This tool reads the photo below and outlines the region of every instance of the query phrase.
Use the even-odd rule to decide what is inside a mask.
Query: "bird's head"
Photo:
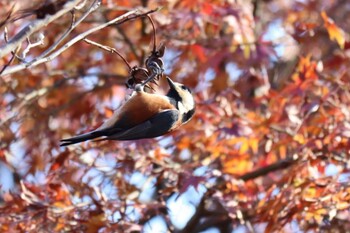
[[[184,85],[180,83],[174,82],[168,77],[166,77],[170,88],[167,94],[167,95],[171,100],[175,106],[180,112],[183,116],[182,120],[182,124],[187,122],[191,119],[194,114],[196,105],[195,106],[195,101],[191,91],[189,88]]]

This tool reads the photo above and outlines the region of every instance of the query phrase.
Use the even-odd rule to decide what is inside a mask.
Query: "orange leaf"
[[[64,220],[66,219],[62,218],[57,218],[56,223],[56,225],[54,229],[55,229],[55,232],[59,232],[63,230],[66,225],[65,221]]]
[[[213,4],[207,2],[203,2],[202,7],[202,13],[206,14],[207,15],[211,15],[213,12]]]
[[[299,134],[301,133],[294,135],[293,140],[299,142],[297,143],[304,144],[305,143],[305,139],[303,135],[304,134]]]
[[[324,11],[320,13],[324,21],[324,25],[328,32],[330,39],[337,42],[341,49],[344,49],[345,43],[345,34],[343,30],[336,25],[332,19],[328,17],[326,13]]]
[[[201,63],[203,63],[207,61],[207,57],[204,50],[202,46],[198,45],[194,44],[196,45],[192,45],[191,48],[192,52],[194,53]]]
[[[105,116],[108,118],[112,117],[113,113],[114,113],[113,109],[106,107],[104,107]]]
[[[279,149],[279,154],[281,158],[286,158],[287,154],[287,147],[284,145],[280,145],[278,149]]]
[[[68,157],[70,153],[67,151],[64,152],[60,154],[56,158],[54,162],[51,166],[50,170],[53,171],[55,171],[60,168]]]
[[[65,187],[60,184],[52,184],[54,183],[50,184],[50,188],[52,191],[53,196],[56,202],[55,203],[56,206],[59,207],[63,207],[69,205],[71,205],[70,194],[69,192]]]
[[[179,149],[181,150],[189,148],[191,144],[191,139],[188,137],[182,137],[180,141],[176,144],[178,148]]]
[[[101,227],[105,226],[106,222],[106,217],[104,213],[101,213],[96,215],[90,216],[89,221],[88,221],[84,224],[86,227],[86,232],[91,233],[95,232],[99,232]]]
[[[154,152],[154,157],[156,160],[157,161],[163,161],[164,159],[165,158],[169,156],[165,153],[163,152],[165,151],[159,148],[156,148]]]
[[[240,154],[242,154],[248,151],[249,149],[249,141],[247,140],[242,140],[241,145],[239,151]]]
[[[235,175],[241,175],[252,169],[253,165],[253,163],[249,158],[245,159],[231,158],[223,162],[223,172]]]
[[[259,140],[255,138],[256,139],[251,139],[249,140],[250,144],[250,147],[253,152],[253,153],[257,154],[255,153],[258,153]]]

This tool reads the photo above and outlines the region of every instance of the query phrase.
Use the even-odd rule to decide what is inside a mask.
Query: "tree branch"
[[[38,57],[37,57],[32,61],[38,60],[44,57],[45,57],[58,47],[57,46],[69,35],[70,31],[71,32],[92,12],[94,11],[100,6],[101,0],[95,0],[89,8],[88,11],[83,14],[84,15],[80,17],[78,21],[74,22],[75,18],[73,13],[72,22],[72,23],[70,27],[58,40]]]
[[[131,66],[128,62],[116,49],[109,46],[103,45],[89,39],[85,38],[84,37],[84,41],[89,44],[93,45],[101,49],[108,51],[108,52],[117,54],[124,62],[128,67],[128,68],[130,72],[132,68]]]
[[[4,57],[5,56],[15,49],[29,36],[40,29],[46,26],[53,21],[70,11],[82,0],[71,0],[66,3],[61,10],[59,10],[56,14],[47,16],[43,19],[37,19],[35,20],[24,28],[11,39],[4,45],[0,47],[0,58]]]
[[[231,221],[227,211],[223,205],[216,199],[212,197],[214,190],[208,190],[202,197],[200,202],[196,208],[195,212],[186,225],[183,229],[175,231],[175,233],[194,233],[201,232],[211,227],[215,227],[219,228],[220,232],[232,232],[231,225]]]
[[[17,72],[21,70],[41,64],[52,60],[55,58],[67,49],[79,41],[82,40],[89,35],[104,28],[114,24],[120,24],[133,19],[147,15],[154,12],[158,10],[158,7],[157,9],[151,10],[144,12],[141,10],[137,9],[126,13],[116,18],[105,23],[95,27],[85,32],[78,35],[69,41],[60,48],[46,57],[38,59],[35,59],[29,63],[16,65],[17,66],[8,67],[0,76]]]
[[[288,159],[281,160],[277,162],[261,168],[259,168],[256,170],[245,174],[239,177],[239,179],[246,181],[257,178],[258,177],[263,176],[271,172],[277,171],[278,170],[287,168],[293,164],[296,160],[297,159],[292,158],[286,158]]]
[[[226,212],[210,214],[208,216],[208,212],[205,208],[205,201],[207,201],[212,194],[209,190],[202,198],[200,202],[196,208],[196,210],[194,214],[183,229],[176,232],[179,233],[200,232],[210,227],[225,227],[225,223],[229,224],[230,220]],[[263,176],[271,172],[286,168],[292,165],[297,159],[291,158],[286,159],[282,160],[270,165],[263,167],[251,172],[245,174],[239,177],[241,180],[247,181],[258,177]],[[226,208],[218,206],[214,209],[218,210],[222,209],[223,210]],[[224,229],[221,229],[221,233]]]

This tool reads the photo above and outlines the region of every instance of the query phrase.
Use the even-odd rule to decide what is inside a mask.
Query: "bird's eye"
[[[192,93],[192,91],[187,87],[183,85],[181,86],[180,86],[182,90],[187,91],[190,93]]]

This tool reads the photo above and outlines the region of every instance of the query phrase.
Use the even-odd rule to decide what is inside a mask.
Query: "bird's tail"
[[[95,139],[95,138],[103,136],[103,132],[99,131],[95,131],[80,135],[70,138],[60,140],[60,146],[65,146],[69,145],[74,144],[88,140]]]

